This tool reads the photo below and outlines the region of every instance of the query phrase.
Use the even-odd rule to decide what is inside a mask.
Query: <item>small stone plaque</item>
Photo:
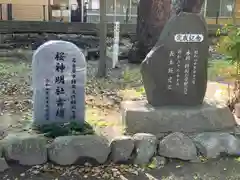
[[[161,34],[159,40],[151,51],[146,57],[142,64],[141,71],[148,101],[152,106],[175,105],[197,105],[202,104],[205,95],[207,83],[208,46],[208,35],[205,21],[199,14],[187,13],[182,12],[168,21]]]
[[[32,69],[33,73],[33,94],[34,124],[41,125],[53,123],[65,123],[74,121],[83,124],[85,117],[85,93],[86,71],[86,62],[85,57],[81,50],[76,46],[70,42],[62,41],[48,41],[37,49],[33,56]]]

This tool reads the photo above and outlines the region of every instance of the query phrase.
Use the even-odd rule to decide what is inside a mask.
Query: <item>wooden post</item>
[[[116,67],[118,63],[119,46],[119,35],[120,27],[120,23],[121,22],[118,21],[114,22],[114,41],[113,48],[112,63],[112,68],[116,68]]]
[[[106,0],[99,0],[100,2],[100,26],[99,24],[100,30],[100,58],[99,63],[97,76],[100,77],[105,77],[106,75],[106,44],[107,32],[106,15]]]
[[[46,5],[43,5],[43,21],[46,21]]]
[[[237,4],[236,0],[234,0],[233,4],[231,5],[233,6],[232,9],[232,19],[233,25],[236,25],[236,11],[237,13],[236,8],[236,2]]]
[[[117,4],[116,0],[113,1],[114,5],[113,3],[114,9],[114,16],[113,23],[116,22],[117,18],[116,15],[117,17]]]
[[[128,0],[127,8],[126,17],[126,21],[125,21],[128,25],[129,22],[129,18],[130,12],[131,6],[130,8],[131,4],[131,0]]]
[[[3,11],[2,13],[3,9],[2,11],[3,7],[2,9],[2,4],[0,4],[0,20],[3,20]]]

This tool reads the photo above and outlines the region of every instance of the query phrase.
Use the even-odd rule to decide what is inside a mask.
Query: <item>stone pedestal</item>
[[[216,102],[204,101],[203,105],[199,106],[190,107],[182,106],[173,106],[156,108],[150,105],[145,101],[126,101],[122,103],[122,122],[126,128],[126,132],[131,134],[143,132],[146,133],[151,133],[158,136],[162,133],[178,132],[189,133],[196,133],[210,131],[219,131],[233,129],[236,125],[236,123],[233,115],[227,106],[220,102]]]

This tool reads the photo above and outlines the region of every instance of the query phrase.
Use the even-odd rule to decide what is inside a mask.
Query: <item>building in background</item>
[[[107,9],[106,7],[107,13],[107,21],[110,22],[118,21],[122,23],[136,23],[137,13],[137,6],[138,0],[107,0]],[[88,5],[87,12],[87,22],[95,22],[95,23],[99,22],[100,18],[99,16],[100,12],[99,7],[99,0],[87,0]],[[116,11],[115,9],[116,7]]]
[[[50,21],[73,22],[81,22],[98,23],[100,19],[99,0],[81,0],[80,6],[78,6],[77,0],[0,0],[0,20],[11,20],[34,21]],[[232,13],[234,8],[234,4],[235,0],[205,0],[202,12],[208,24],[221,24],[232,23]],[[137,5],[139,0],[107,0],[107,21],[110,22],[119,21],[122,23],[131,23],[135,24],[137,16]],[[240,24],[240,0],[236,0],[235,10],[236,22],[238,24]]]
[[[236,23],[239,24],[240,24],[240,0],[205,0],[205,4],[203,8],[203,10],[204,16],[208,24],[221,24],[232,23],[233,21],[232,16],[233,18],[233,11],[236,11],[234,12],[236,19]],[[234,4],[236,1],[235,10],[234,9]]]
[[[48,0],[0,0],[0,8],[1,12],[0,17],[2,20],[17,20],[34,21],[38,21],[49,20],[49,10],[48,6],[49,4]]]
[[[233,22],[232,17],[234,9],[234,4],[236,1],[235,10],[236,23],[240,25],[240,0],[205,0],[205,1],[202,12],[208,24],[222,24],[231,23]],[[128,19],[127,23],[136,23],[137,13],[137,5],[139,0],[107,0],[107,18],[108,22],[120,21],[122,23],[126,23],[127,18]],[[87,12],[88,16],[88,22],[99,22],[99,0],[87,0],[88,2],[88,8]],[[116,2],[116,12],[115,14],[114,8]],[[116,14],[116,18],[114,17]],[[126,17],[129,16],[128,18]]]

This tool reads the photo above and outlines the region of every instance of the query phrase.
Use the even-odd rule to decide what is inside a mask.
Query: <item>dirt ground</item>
[[[240,179],[240,162],[233,158],[229,158],[199,164],[175,161],[171,162],[161,169],[147,170],[143,172],[137,167],[123,167],[115,165],[110,165],[105,167],[91,168],[86,172],[86,168],[80,168],[75,166],[61,169],[50,165],[44,169],[42,166],[32,167],[31,168],[16,166],[4,173],[0,174],[0,179],[13,180],[48,180],[52,179],[57,180],[74,180],[87,179],[91,180],[98,179],[111,179],[110,177],[97,173],[96,178],[90,176],[97,172],[106,172],[110,171],[110,174],[117,170],[122,171],[121,176],[112,179],[135,180],[191,180],[195,179],[212,180],[222,180],[227,179],[231,180]],[[107,136],[114,136],[123,133],[119,123],[120,116],[119,107],[121,100],[140,99],[144,99],[144,92],[141,81],[141,77],[139,71],[139,66],[135,65],[129,65],[123,60],[120,68],[108,71],[108,78],[104,79],[96,79],[95,75],[97,71],[97,61],[88,62],[88,79],[86,89],[86,120],[91,124],[101,128],[101,132]],[[4,137],[7,133],[23,131],[30,131],[32,109],[31,72],[31,60],[22,60],[10,58],[0,59],[0,114],[0,136]],[[227,91],[226,87],[214,82],[210,82],[208,89],[207,96],[212,97],[212,96],[227,97]],[[127,169],[126,171],[121,169]]]
[[[165,167],[158,169],[148,169],[144,171],[137,169],[139,168],[131,167],[126,168],[115,165],[108,166],[95,168],[82,168],[74,166],[68,167],[62,170],[58,167],[52,168],[48,168],[40,170],[40,166],[38,167],[29,168],[16,166],[2,174],[0,174],[0,178],[4,180],[70,180],[84,180],[82,179],[91,180],[108,180],[112,179],[117,180],[240,180],[240,162],[233,158],[221,158],[223,159],[212,160],[208,162],[204,163],[197,163],[181,162],[173,159],[173,162],[169,162]],[[119,175],[114,175],[117,171]]]

